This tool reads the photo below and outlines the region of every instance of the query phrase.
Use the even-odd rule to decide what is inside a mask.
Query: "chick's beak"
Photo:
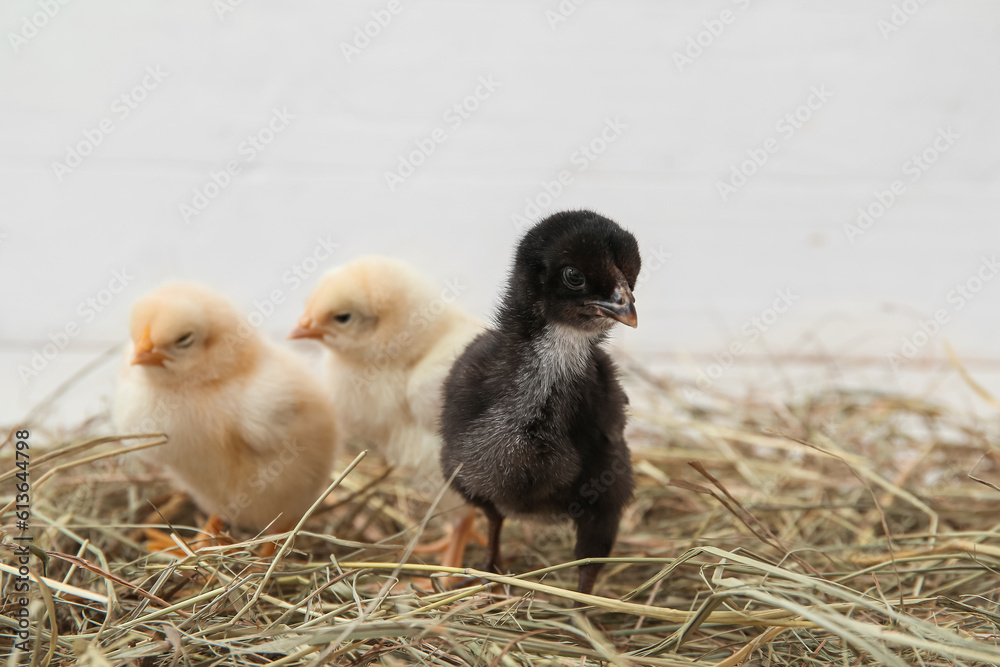
[[[637,328],[637,313],[634,306],[635,298],[626,282],[620,281],[608,301],[591,301],[586,304],[596,307],[602,315],[606,316],[633,328]]]
[[[130,365],[163,366],[168,357],[160,352],[156,352],[150,336],[150,327],[147,325],[140,339],[136,344]]]
[[[302,339],[306,338],[319,339],[323,339],[323,331],[317,327],[314,327],[312,318],[307,315],[303,315],[300,319],[297,326],[288,334],[288,339]]]

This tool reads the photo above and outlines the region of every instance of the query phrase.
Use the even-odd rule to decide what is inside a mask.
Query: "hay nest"
[[[107,419],[95,418],[72,433],[47,432],[42,424],[31,424],[32,540],[29,651],[20,654],[11,636],[17,620],[14,486],[16,451],[10,438],[0,450],[4,534],[0,647],[18,664],[153,665],[588,665],[1000,665],[1000,501],[997,420],[961,414],[914,397],[834,390],[782,403],[706,392],[693,401],[669,380],[632,368],[625,373],[634,404],[630,430],[638,487],[614,551],[591,596],[576,594],[571,528],[511,523],[504,529],[508,576],[440,568],[412,551],[414,543],[444,534],[432,511],[413,521],[412,499],[374,457],[343,458],[331,492],[293,532],[285,535],[275,558],[256,556],[263,538],[235,532],[235,544],[203,546],[196,509],[171,497],[167,482],[122,453],[163,442],[162,436],[111,438]],[[140,532],[146,521],[167,529],[149,502],[164,511],[181,544],[179,557],[145,552]],[[447,573],[474,578],[451,590],[440,585]],[[465,561],[478,562],[483,550],[472,546]]]

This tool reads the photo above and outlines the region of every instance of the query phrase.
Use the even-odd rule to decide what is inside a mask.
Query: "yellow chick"
[[[442,386],[454,361],[472,339],[483,331],[483,325],[454,304],[458,287],[435,288],[423,275],[402,261],[376,256],[364,256],[326,274],[308,299],[305,311],[289,338],[311,338],[320,341],[329,351],[327,370],[338,427],[343,440],[357,438],[380,453],[394,468],[401,481],[421,499],[430,500],[445,484],[440,468],[441,439],[437,428],[442,406]],[[444,551],[443,564],[460,563],[466,535],[471,532],[474,510],[459,521],[459,529]],[[440,510],[464,506],[462,499],[449,491],[439,505]]]
[[[130,324],[131,341],[121,369],[113,410],[116,425],[124,432],[165,432],[170,440],[164,445],[144,451],[144,459],[165,469],[204,511],[250,529],[281,532],[293,526],[327,486],[333,462],[336,433],[332,409],[322,385],[295,354],[269,343],[242,319],[237,309],[225,298],[202,286],[181,283],[165,286],[145,296],[133,306]]]

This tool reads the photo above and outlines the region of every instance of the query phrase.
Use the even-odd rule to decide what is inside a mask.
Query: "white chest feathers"
[[[594,335],[561,325],[549,324],[542,334],[533,344],[531,357],[525,367],[528,384],[547,392],[556,384],[567,381],[584,373],[591,358],[594,341]]]

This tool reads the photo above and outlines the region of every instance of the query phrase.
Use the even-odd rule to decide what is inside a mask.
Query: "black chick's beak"
[[[634,306],[635,300],[634,296],[626,283],[622,280],[616,287],[609,301],[588,301],[585,305],[596,307],[602,315],[613,319],[633,328],[637,328],[637,313]]]

